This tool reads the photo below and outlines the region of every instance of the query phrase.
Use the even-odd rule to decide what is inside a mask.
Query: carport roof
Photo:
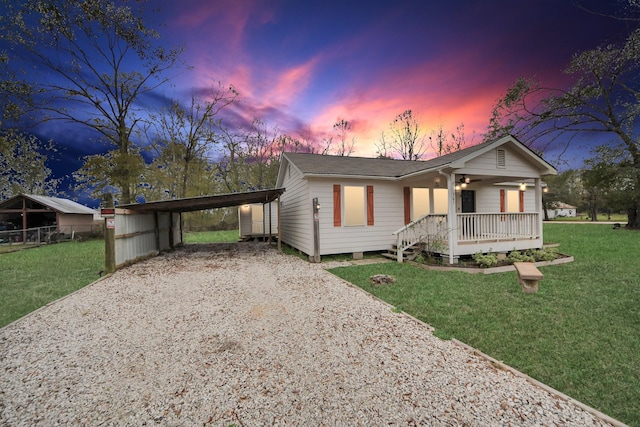
[[[255,203],[270,203],[279,197],[285,190],[283,187],[276,189],[272,189],[248,192],[223,194],[161,201],[150,202],[137,204],[118,205],[117,208],[139,211],[154,212],[158,211],[167,212],[188,212],[202,210],[236,206]]]

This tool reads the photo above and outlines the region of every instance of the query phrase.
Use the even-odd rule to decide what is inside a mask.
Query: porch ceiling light
[[[455,187],[455,191],[460,191],[461,187],[460,184],[456,184]]]
[[[470,182],[470,178],[466,177],[466,175],[463,175],[460,179],[460,183],[467,184],[471,183]]]
[[[525,191],[527,187],[526,183],[522,182],[524,183],[521,183],[519,188],[520,188],[521,191]]]

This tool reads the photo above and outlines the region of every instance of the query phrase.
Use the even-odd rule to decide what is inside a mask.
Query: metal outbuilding
[[[113,272],[118,268],[145,257],[155,255],[162,251],[171,249],[183,243],[183,234],[181,216],[183,212],[188,212],[238,206],[257,203],[268,204],[278,199],[285,189],[280,188],[256,191],[205,196],[134,204],[120,205],[115,208],[106,208],[101,210],[102,215],[105,219],[105,272]],[[278,245],[280,245],[280,237],[278,233]]]
[[[93,231],[94,217],[97,211],[68,199],[63,198],[29,194],[18,194],[0,202],[0,230],[12,230],[19,242],[29,242],[28,236],[33,236],[37,229],[46,228],[70,236],[76,233],[89,233]]]

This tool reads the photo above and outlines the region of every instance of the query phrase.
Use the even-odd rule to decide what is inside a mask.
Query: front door
[[[475,213],[475,190],[461,190],[461,199],[462,205],[461,207],[462,213]],[[472,216],[462,216],[462,235],[463,239],[472,240],[476,239],[476,235],[475,218]]]
[[[475,190],[461,190],[462,213],[473,213],[476,211],[475,206]]]

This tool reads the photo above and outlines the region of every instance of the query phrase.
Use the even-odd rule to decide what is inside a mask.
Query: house
[[[323,255],[346,253],[360,254],[369,251],[385,251],[397,245],[399,262],[407,250],[417,245],[425,245],[427,250],[441,254],[446,261],[452,264],[461,256],[484,252],[504,252],[542,247],[542,177],[557,174],[555,168],[511,135],[495,141],[484,143],[427,161],[410,161],[374,158],[346,157],[284,152],[282,156],[276,187],[286,187],[280,206],[282,241],[307,254],[316,261]]]
[[[0,221],[8,230],[12,230],[12,241],[30,241],[40,236],[35,230],[45,227],[58,233],[63,233],[70,236],[79,233],[91,233],[94,229],[94,217],[97,211],[68,199],[26,194],[18,194],[0,202]]]
[[[238,207],[239,238],[243,240],[276,236],[278,233],[278,206],[276,202],[273,202],[265,204],[261,203],[246,204]]]
[[[548,218],[551,219],[559,217],[576,217],[577,211],[577,207],[572,205],[567,204],[562,202],[554,202],[548,210],[547,209]]]

